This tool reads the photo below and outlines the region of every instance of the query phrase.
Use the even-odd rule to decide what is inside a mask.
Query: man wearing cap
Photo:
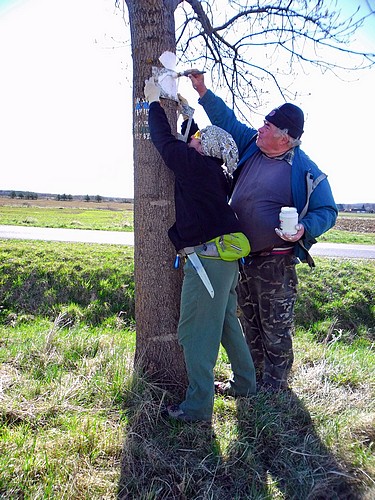
[[[295,265],[299,260],[313,266],[314,262],[308,252],[318,237],[334,225],[337,217],[337,210],[327,178],[300,148],[300,138],[304,130],[304,115],[301,109],[293,104],[286,103],[271,111],[265,118],[263,126],[256,130],[238,121],[231,109],[205,86],[203,75],[190,74],[190,79],[199,96],[199,102],[205,110],[212,123],[229,132],[235,140],[239,150],[239,162],[235,173],[230,203],[236,213],[251,244],[251,253],[242,267],[238,291],[241,321],[256,369],[258,384],[266,390],[279,390],[288,388],[288,377],[293,361],[292,335],[294,330],[293,311],[297,293],[297,278]],[[279,230],[279,214],[282,207],[296,207],[299,217],[295,235],[287,234]]]
[[[254,365],[236,313],[237,305],[236,287],[239,273],[238,260],[225,261],[220,258],[215,246],[210,240],[228,233],[242,232],[242,228],[233,210],[228,203],[230,186],[222,165],[226,164],[229,169],[234,168],[238,158],[237,146],[230,134],[215,126],[207,127],[191,137],[188,144],[173,135],[165,113],[159,102],[160,89],[152,79],[146,81],[144,92],[149,105],[149,127],[151,139],[168,167],[175,173],[175,222],[167,233],[178,253],[188,254],[193,250],[199,260],[197,269],[189,258],[185,260],[178,334],[178,339],[183,348],[189,384],[184,401],[177,405],[168,405],[166,410],[169,417],[184,421],[212,421],[214,394],[214,370],[221,342],[227,352],[233,372],[229,387],[233,395],[247,396],[255,393],[256,387]],[[208,277],[214,293],[212,298],[198,274],[199,261]],[[199,131],[194,123],[192,132]]]

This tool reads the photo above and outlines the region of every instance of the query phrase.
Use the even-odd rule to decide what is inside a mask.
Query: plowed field
[[[341,230],[360,233],[375,233],[375,217],[370,217],[366,218],[362,217],[351,217],[339,216],[339,217],[334,228],[336,230]]]

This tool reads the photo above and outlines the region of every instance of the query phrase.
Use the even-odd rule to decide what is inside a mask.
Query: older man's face
[[[283,147],[283,137],[278,128],[274,125],[268,121],[264,120],[264,125],[258,129],[258,135],[256,140],[256,144],[262,152],[268,155],[278,154]]]

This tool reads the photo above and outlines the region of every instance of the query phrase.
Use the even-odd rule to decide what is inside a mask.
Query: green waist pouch
[[[215,243],[219,256],[223,260],[228,261],[232,261],[240,259],[247,256],[250,252],[250,244],[248,238],[241,232],[236,232],[222,235],[211,240],[210,241]]]

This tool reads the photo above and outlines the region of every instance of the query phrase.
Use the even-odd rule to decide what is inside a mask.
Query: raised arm
[[[231,134],[235,141],[239,150],[240,158],[243,157],[251,142],[257,136],[257,130],[246,125],[238,121],[233,111],[226,105],[222,99],[215,95],[212,91],[207,89],[204,80],[204,75],[197,75],[193,73],[189,77],[191,80],[193,87],[199,95],[199,102],[205,110],[212,124],[219,126]]]
[[[167,167],[177,173],[186,169],[188,164],[187,151],[188,147],[184,142],[177,139],[172,132],[171,128],[164,110],[161,106],[159,101],[160,95],[160,89],[151,78],[145,82],[144,90],[145,96],[149,103],[149,107],[148,122],[151,140],[163,159]]]

